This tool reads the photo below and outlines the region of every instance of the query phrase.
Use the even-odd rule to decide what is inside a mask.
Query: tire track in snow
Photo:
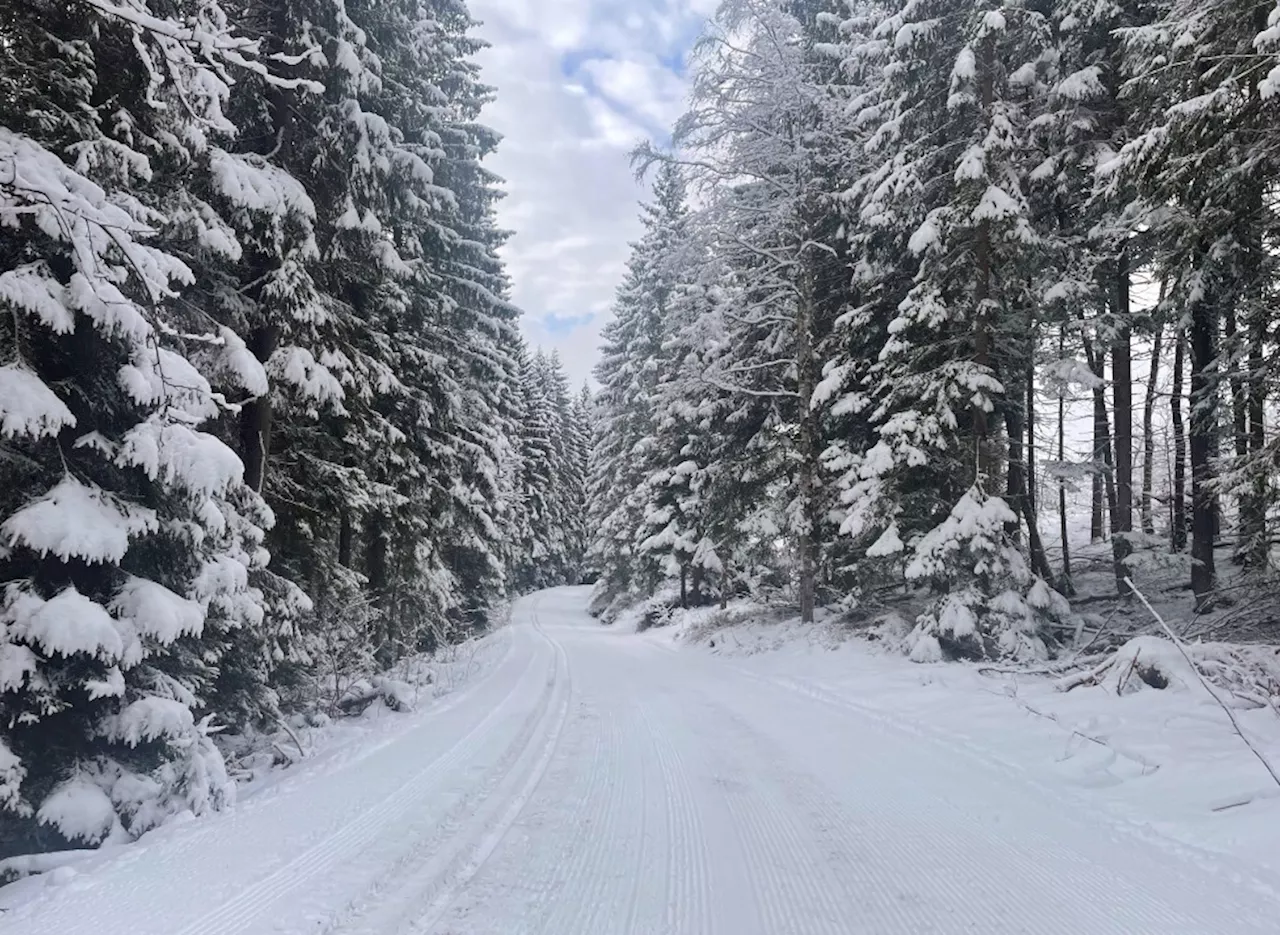
[[[639,788],[639,795],[634,812],[640,816],[634,851],[633,871],[627,877],[630,891],[626,900],[625,921],[622,930],[627,933],[647,933],[653,931],[654,920],[650,920],[647,927],[637,927],[641,910],[642,895],[647,889],[647,881],[652,879],[650,863],[655,852],[651,838],[652,810],[662,802],[653,794],[652,772],[655,759],[650,755],[653,744],[652,731],[645,718],[643,695],[637,692],[632,699],[633,722],[629,734],[631,741],[630,748],[634,758],[629,774],[637,777],[636,784]]]
[[[954,841],[956,824],[966,826],[965,839],[983,838],[994,849],[1017,852],[1020,858],[1014,865],[1029,871],[1044,903],[1058,902],[1062,911],[1077,917],[1081,913],[1092,916],[1091,924],[1101,926],[1114,923],[1118,917],[1132,919],[1130,924],[1148,927],[1131,931],[1203,933],[1214,929],[1222,920],[1196,913],[1195,919],[1170,908],[1127,877],[1108,871],[1084,854],[1062,848],[1054,836],[1037,827],[1021,828],[1016,842],[1001,834],[979,815],[962,803],[949,810],[948,830]],[[972,748],[950,741],[924,725],[913,724],[809,685],[787,679],[770,678],[766,681],[788,692],[820,702],[826,706],[860,715],[869,726],[901,743],[907,737],[916,737],[935,747],[960,754],[966,764],[977,765],[982,773],[995,774],[1007,782],[1010,774]],[[1056,891],[1059,881],[1036,859],[1038,854],[1052,849],[1057,859],[1071,861],[1084,884],[1095,892],[1124,889],[1120,910],[1111,910]],[[1155,845],[1163,857],[1205,857],[1154,832],[1129,823],[1098,822],[1098,832],[1110,834],[1117,843]],[[1018,781],[1045,798],[1062,797],[1064,793],[1034,779],[1024,768],[1015,768]],[[1231,876],[1274,898],[1278,890],[1251,875],[1232,871]],[[1237,924],[1248,921],[1263,931],[1275,925],[1272,919],[1253,914],[1248,918],[1237,918]],[[1214,875],[1222,874],[1222,867],[1211,864],[1206,868]],[[1188,883],[1199,886],[1203,881],[1189,878]],[[1084,808],[1087,803],[1069,795]],[[1172,862],[1181,869],[1182,860]]]
[[[611,920],[605,910],[609,902],[610,877],[609,872],[614,855],[611,851],[619,839],[618,823],[625,810],[625,768],[622,759],[624,736],[616,710],[601,708],[599,729],[599,755],[594,759],[587,788],[593,792],[589,801],[593,808],[580,820],[580,834],[575,837],[575,845],[585,839],[584,846],[575,847],[562,886],[555,895],[556,899],[539,930],[550,935],[584,934],[610,931]]]
[[[904,736],[914,738],[961,758],[991,776],[1007,782],[1013,773],[1021,785],[1035,791],[1046,803],[1068,798],[1081,814],[1097,815],[1097,802],[1076,790],[1044,782],[1025,766],[979,749],[929,725],[846,697],[796,679],[758,674],[722,658],[718,662],[741,678],[818,702],[828,707],[858,715],[882,734],[901,740]],[[1240,863],[1229,855],[1195,846],[1172,838],[1142,822],[1107,812],[1096,824],[1101,832],[1111,835],[1115,840],[1152,846],[1168,855],[1194,863],[1207,874],[1245,883],[1255,892],[1280,902],[1280,887],[1258,875],[1255,870]],[[651,641],[648,646],[667,654],[680,656],[680,650]]]
[[[738,739],[737,747],[756,751],[780,795],[803,818],[815,844],[823,846],[822,858],[818,861],[824,889],[843,896],[826,921],[836,931],[934,932],[939,908],[902,898],[904,868],[921,866],[920,855],[912,853],[897,834],[886,835],[870,847],[865,822],[859,822],[809,776],[786,767],[788,756],[742,715],[708,698],[705,704],[720,713]],[[965,915],[966,904],[973,898],[947,874],[929,878],[931,887],[939,891],[950,919]],[[983,930],[979,919],[962,918],[963,930]],[[953,853],[937,847],[936,853]],[[891,827],[900,828],[902,824],[890,822]],[[857,860],[860,851],[866,859]]]
[[[368,847],[388,828],[405,815],[422,794],[422,786],[429,786],[456,764],[466,761],[481,744],[491,725],[498,721],[512,698],[516,696],[528,673],[536,663],[536,657],[532,656],[501,703],[495,707],[446,752],[409,777],[388,796],[300,854],[241,892],[238,897],[205,914],[179,931],[176,935],[228,935],[242,931],[260,914],[280,899]]]
[[[551,665],[536,699],[497,759],[480,762],[481,776],[471,777],[464,762],[463,774],[455,773],[434,790],[422,790],[423,809],[401,831],[401,838],[408,842],[391,866],[379,874],[379,878],[315,930],[321,933],[375,933],[379,935],[411,931],[422,915],[424,903],[432,905],[467,871],[467,862],[501,818],[502,807],[518,799],[520,782],[526,781],[556,739],[557,697],[567,706],[567,660],[558,647],[537,627],[535,612],[532,626],[552,653]],[[436,800],[452,796],[454,801],[443,810],[431,810]]]
[[[574,681],[570,698],[570,717],[545,779],[491,859],[458,896],[445,914],[435,923],[436,931],[455,933],[475,932],[490,935],[495,931],[492,919],[520,919],[522,933],[552,931],[543,925],[548,914],[554,911],[553,899],[585,877],[578,858],[606,811],[601,805],[608,772],[601,767],[609,737],[608,722],[597,708],[587,704],[579,679]]]
[[[676,935],[705,935],[712,930],[710,912],[710,885],[705,835],[693,795],[684,760],[667,731],[655,727],[648,705],[642,705],[642,716],[654,741],[655,757],[664,790],[667,855],[667,896],[663,931]]]
[[[698,691],[698,715],[714,712],[720,716],[711,730],[701,716],[694,719],[701,746],[710,756],[710,764],[715,770],[713,781],[722,788],[721,798],[732,820],[759,912],[760,932],[769,935],[847,935],[851,931],[842,921],[842,907],[823,857],[816,849],[806,827],[797,820],[772,764],[743,756],[745,748],[728,737],[720,718],[730,712]]]
[[[538,732],[545,735],[538,747],[537,757],[524,780],[510,797],[489,796],[496,805],[485,813],[498,812],[497,818],[468,849],[469,853],[433,900],[426,912],[415,917],[409,928],[413,932],[428,932],[443,918],[467,885],[481,870],[520,816],[542,781],[559,744],[568,717],[572,693],[567,655],[561,644],[546,636],[538,623],[535,611],[535,628],[553,645],[556,655],[556,665],[550,692],[560,694],[559,702],[547,705],[547,713],[541,717]],[[549,727],[544,727],[548,717],[554,718]],[[528,749],[534,746],[531,738]]]
[[[982,931],[990,929],[996,915],[1016,930],[1067,935],[1077,932],[1114,930],[1118,922],[1132,935],[1202,935],[1219,930],[1222,919],[1172,910],[1145,888],[1067,848],[1039,828],[1020,827],[1012,840],[982,816],[948,801],[936,801],[921,814],[919,793],[912,809],[905,807],[900,787],[914,785],[909,775],[891,778],[888,788],[864,787],[862,796],[873,804],[856,809],[857,821],[823,783],[809,775],[791,772],[781,785],[796,805],[809,812],[816,824],[838,831],[837,837],[878,858],[857,863],[862,885],[850,891],[847,877],[840,883],[855,907],[870,894],[884,914],[881,918],[847,920],[856,930],[923,931]],[[759,748],[762,762],[782,764],[794,759],[738,713],[717,705],[734,724],[740,739]],[[901,870],[908,866],[927,876],[928,886],[919,888]],[[1065,887],[1061,875],[1063,861],[1073,865],[1070,891]],[[969,854],[973,865],[956,872],[956,854]],[[1004,867],[1013,877],[993,881],[989,869]],[[1080,891],[1109,894],[1106,899],[1080,899]],[[1256,915],[1248,920],[1265,932],[1267,921]],[[776,685],[789,692],[813,697],[809,692]],[[1053,854],[1054,867],[1044,865],[1044,854]],[[946,927],[938,928],[940,913],[945,913]],[[893,723],[873,725],[882,731]]]

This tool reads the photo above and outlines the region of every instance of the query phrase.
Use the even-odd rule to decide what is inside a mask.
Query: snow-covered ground
[[[1276,816],[1271,798],[1215,813],[1212,800],[1264,790],[1263,777],[1246,777],[1213,715],[1189,693],[1155,710],[1155,693],[1104,699],[1069,693],[1041,718],[1021,706],[1050,703],[1046,685],[1022,684],[1013,698],[1001,682],[960,667],[914,666],[849,645],[834,651],[777,628],[745,627],[710,644],[677,645],[668,630],[636,635],[588,619],[583,589],[556,589],[517,604],[502,658],[487,673],[363,752],[297,768],[289,778],[214,819],[163,830],[52,885],[0,917],[0,932],[80,935],[234,935],[238,933],[653,935],[657,933],[912,935],[916,933],[1194,935],[1275,933],[1280,922],[1280,878],[1254,845]],[[1093,725],[1101,744],[1077,738],[1048,715],[1074,719],[1087,709],[1117,721]],[[1132,749],[1128,718],[1157,732]]]
[[[969,759],[979,760],[1081,810],[1097,812],[1132,833],[1199,858],[1210,852],[1280,886],[1280,853],[1274,845],[1280,830],[1280,788],[1234,730],[1227,715],[1166,641],[1148,637],[1152,657],[1162,651],[1166,668],[1183,676],[1163,691],[1150,688],[1124,664],[1099,684],[1060,690],[1061,679],[992,667],[953,663],[920,665],[857,638],[836,625],[799,626],[798,622],[744,623],[718,630],[706,626],[713,612],[691,612],[680,626],[649,631],[641,637],[661,646],[718,658],[746,676],[797,692],[856,718],[871,719]],[[1235,718],[1254,746],[1280,770],[1280,720],[1270,708],[1235,709]]]

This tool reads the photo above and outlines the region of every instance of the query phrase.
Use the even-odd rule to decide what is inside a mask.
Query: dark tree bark
[[[1060,534],[1062,553],[1062,572],[1057,588],[1064,595],[1073,596],[1075,592],[1071,564],[1067,511],[1066,482],[1060,478],[1058,482],[1058,499]],[[1065,398],[1060,394],[1058,404],[1058,460],[1060,464],[1065,464]]]
[[[1171,551],[1181,553],[1187,546],[1187,524],[1185,504],[1186,472],[1186,438],[1182,399],[1186,337],[1180,328],[1175,337],[1175,349],[1171,393],[1171,412],[1174,440],[1174,459],[1171,495]]]
[[[1100,464],[1095,464],[1095,470],[1101,470],[1105,489],[1112,541],[1113,568],[1116,580],[1117,592],[1127,597],[1132,591],[1126,580],[1128,573],[1123,561],[1127,555],[1124,546],[1124,537],[1119,535],[1117,495],[1114,473],[1110,427],[1106,401],[1105,386],[1102,381],[1105,373],[1105,351],[1100,348],[1095,353],[1087,334],[1084,338],[1084,347],[1090,368],[1098,380],[1093,392],[1095,434],[1100,440]]]
[[[339,512],[338,555],[338,563],[345,567],[351,567],[354,532],[349,511],[343,507]]]
[[[1037,515],[1037,504],[1035,462],[1036,456],[1035,433],[1036,429],[1035,408],[1036,401],[1035,392],[1035,366],[1033,358],[1027,369],[1026,378],[1026,410],[1027,456],[1027,500],[1032,513]],[[1035,340],[1033,336],[1032,349],[1035,345]]]
[[[1238,331],[1236,309],[1232,307],[1225,310],[1223,316],[1224,345],[1220,365],[1225,364],[1231,393],[1231,408],[1234,449],[1237,459],[1247,458],[1249,448],[1248,419],[1248,400],[1245,381],[1241,372],[1242,355],[1241,350],[1241,337]]]
[[[1133,530],[1133,413],[1131,335],[1129,319],[1130,297],[1130,275],[1127,257],[1123,253],[1117,263],[1115,275],[1113,313],[1116,320],[1116,337],[1112,348],[1113,408],[1115,448],[1115,483],[1116,491],[1114,519],[1112,525],[1115,537],[1114,548],[1118,555],[1117,561],[1122,562],[1132,551],[1132,543],[1129,537]],[[1127,584],[1122,583],[1122,593],[1128,593]]]
[[[1007,482],[1007,495],[1011,508],[1026,521],[1028,532],[1028,541],[1033,572],[1046,580],[1052,580],[1052,573],[1039,532],[1028,489],[1023,454],[1024,420],[1021,406],[1009,405],[1004,412],[1009,448],[1009,460]]]
[[[1267,318],[1261,309],[1254,309],[1250,324],[1248,397],[1249,433],[1249,447],[1251,460],[1257,462],[1264,458],[1266,390],[1263,355]],[[1263,463],[1252,463],[1251,468],[1251,485],[1242,510],[1241,523],[1241,535],[1244,540],[1243,561],[1245,566],[1251,568],[1265,567],[1269,558],[1269,545],[1266,520],[1268,475]]]
[[[242,406],[239,418],[239,429],[242,461],[245,467],[245,483],[256,492],[261,493],[265,482],[270,446],[270,436],[273,414],[270,392],[262,396],[245,402]],[[274,352],[279,340],[279,328],[273,324],[255,329],[249,336],[248,348],[260,362],[265,363]]]
[[[811,404],[817,381],[817,364],[814,346],[814,294],[813,271],[811,263],[805,262],[802,274],[796,326],[798,390],[801,408],[799,429],[800,459],[799,491],[802,505],[802,527],[798,540],[800,567],[799,592],[800,616],[803,623],[813,622],[816,600],[818,535],[817,509],[817,475],[821,451],[816,412]]]
[[[1192,559],[1191,583],[1198,611],[1209,610],[1216,585],[1214,550],[1217,521],[1217,502],[1211,486],[1215,476],[1213,462],[1217,433],[1217,381],[1213,371],[1216,359],[1217,309],[1210,295],[1205,295],[1192,303],[1190,319],[1190,395],[1191,405],[1189,443],[1192,489],[1191,555]]]
[[[1092,458],[1094,470],[1091,476],[1091,519],[1090,528],[1091,542],[1099,542],[1105,538],[1104,516],[1106,512],[1104,493],[1104,476],[1099,467],[1103,462],[1103,453],[1106,448],[1107,425],[1105,417],[1105,397],[1101,406],[1098,405],[1098,390],[1092,392],[1093,404],[1093,439]],[[1101,379],[1103,375],[1099,372],[1092,359],[1091,355],[1087,355],[1091,372]]]

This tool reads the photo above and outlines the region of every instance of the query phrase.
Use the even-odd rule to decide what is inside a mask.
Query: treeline
[[[1074,475],[1093,478],[1095,536],[1111,538],[1116,591],[1154,555],[1183,554],[1198,610],[1217,599],[1222,545],[1247,572],[1266,573],[1277,490],[1274,404],[1280,175],[1280,15],[1274,2],[1119,2],[956,0],[726,0],[695,52],[691,106],[675,127],[672,152],[637,151],[640,167],[657,166],[655,194],[602,350],[599,441],[592,477],[593,557],[603,570],[596,605],[603,613],[676,580],[685,604],[743,593],[794,602],[807,620],[817,605],[898,593],[921,609],[905,645],[918,658],[1044,654],[1073,589],[1065,487]],[[1062,425],[1037,425],[1037,406],[1081,392],[1093,399],[1093,454],[1084,465],[1067,463]],[[1153,406],[1172,405],[1174,470],[1162,473],[1154,462]],[[1037,502],[1042,478],[1059,487],[1059,502]],[[1150,371],[1134,372],[1135,348],[1150,355]],[[1172,357],[1171,399],[1161,389]]]
[[[557,363],[524,348],[498,250],[505,236],[493,220],[499,181],[481,165],[498,137],[476,120],[490,94],[470,57],[481,47],[462,0],[198,0],[15,0],[0,15],[0,405],[0,854],[133,837],[178,812],[214,809],[233,792],[212,734],[219,728],[274,724],[284,712],[315,706],[345,673],[367,671],[484,628],[492,607],[515,590],[576,576],[583,544],[584,402],[570,397]]]

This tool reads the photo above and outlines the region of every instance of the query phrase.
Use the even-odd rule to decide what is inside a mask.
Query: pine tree
[[[0,26],[0,39],[13,66],[5,69],[0,107],[0,302],[10,313],[0,344],[0,434],[4,448],[0,502],[0,566],[5,665],[0,767],[8,840],[22,847],[116,840],[141,833],[181,810],[208,811],[234,795],[209,729],[212,718],[273,709],[259,647],[266,600],[249,579],[267,562],[261,543],[270,518],[234,452],[206,430],[228,407],[194,363],[209,355],[229,367],[241,362],[238,342],[186,308],[179,292],[197,277],[181,254],[235,257],[242,249],[226,219],[184,189],[210,190],[221,172],[216,142],[232,132],[222,108],[232,79],[258,75],[270,87],[286,87],[255,60],[260,48],[236,34],[216,3],[177,4],[161,16],[143,7],[91,8],[21,3]],[[261,370],[246,363],[238,372],[259,385]]]
[[[678,252],[686,234],[685,190],[677,167],[662,165],[655,178],[653,202],[642,207],[643,234],[632,249],[627,274],[614,303],[613,316],[603,329],[601,357],[595,373],[599,385],[589,486],[589,513],[593,539],[590,553],[600,575],[593,604],[601,612],[617,600],[635,596],[651,582],[634,562],[633,540],[644,510],[638,491],[648,472],[644,444],[649,435],[664,323],[675,282]]]
[[[836,228],[833,206],[844,144],[829,86],[835,62],[812,37],[811,30],[826,22],[812,3],[786,7],[764,0],[731,0],[720,7],[715,25],[701,44],[691,109],[676,126],[675,142],[693,153],[692,176],[709,194],[707,208],[699,214],[717,253],[723,255],[735,279],[733,304],[721,309],[729,351],[705,378],[764,414],[759,429],[779,449],[772,481],[785,506],[778,523],[793,544],[795,556],[794,585],[802,619],[812,620],[821,578],[824,530],[820,481],[823,434],[815,393],[822,373],[818,350],[841,303],[836,286],[845,273],[834,244]]]
[[[1277,100],[1273,79],[1274,35],[1268,44],[1268,5],[1253,3],[1210,5],[1187,0],[1160,7],[1152,20],[1136,24],[1124,33],[1130,105],[1142,128],[1108,167],[1114,190],[1129,186],[1135,197],[1127,211],[1132,227],[1148,233],[1181,326],[1187,329],[1191,383],[1190,457],[1192,488],[1192,587],[1201,608],[1210,606],[1216,584],[1214,543],[1219,527],[1218,402],[1225,374],[1233,403],[1236,445],[1226,484],[1240,502],[1243,539],[1240,560],[1256,565],[1265,563],[1266,464],[1264,342],[1267,297],[1275,282],[1274,252],[1265,247],[1275,228],[1275,213],[1264,195],[1277,177]]]

